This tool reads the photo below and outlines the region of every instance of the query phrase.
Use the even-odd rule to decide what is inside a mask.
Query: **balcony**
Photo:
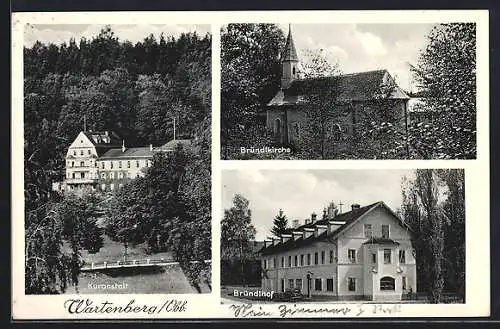
[[[85,178],[74,178],[70,179],[66,179],[65,183],[68,184],[95,184],[97,183],[97,179]]]

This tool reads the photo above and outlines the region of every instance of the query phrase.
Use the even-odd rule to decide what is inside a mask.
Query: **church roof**
[[[280,90],[268,104],[268,106],[274,106],[295,105],[306,102],[306,95],[323,88],[332,88],[335,92],[335,97],[337,101],[365,101],[373,99],[380,95],[381,88],[384,84],[384,80],[392,79],[387,70],[380,70],[325,77],[299,79],[292,81],[289,87],[284,90]],[[391,99],[409,99],[409,96],[401,89],[396,84],[390,96]]]
[[[272,254],[297,248],[323,240],[326,238],[336,236],[371,210],[379,207],[383,207],[396,217],[401,225],[406,228],[411,232],[411,229],[403,222],[394,213],[384,202],[380,201],[369,205],[364,206],[336,216],[332,219],[327,219],[317,220],[313,223],[309,223],[295,228],[289,229],[283,234],[290,234],[293,232],[301,232],[308,228],[313,228],[317,225],[327,225],[329,221],[346,222],[332,232],[326,231],[316,237],[313,235],[305,239],[302,237],[295,240],[291,238],[287,241],[283,243],[279,243],[261,249],[259,252],[264,255]],[[383,243],[380,238],[378,242]]]
[[[284,49],[281,58],[282,61],[298,61],[298,58],[293,39],[291,31],[291,27],[289,25],[289,30],[288,35]]]
[[[153,156],[153,152],[150,147],[133,147],[131,148],[126,148],[124,153],[121,148],[110,149],[99,158],[101,160],[108,159],[131,158],[148,158]]]

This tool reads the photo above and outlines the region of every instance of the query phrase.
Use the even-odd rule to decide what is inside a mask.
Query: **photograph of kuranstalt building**
[[[25,294],[104,294],[157,293],[168,294],[209,293],[211,289],[211,38],[209,25],[155,25],[27,24],[24,28],[24,101]]]
[[[384,302],[439,303],[463,303],[465,299],[465,248],[464,171],[455,169],[420,169],[416,170],[369,170],[251,171],[223,171],[223,199],[225,211],[222,222],[221,257],[222,302],[242,299],[274,302],[279,301],[301,301],[305,302],[363,300]],[[251,179],[257,184],[248,184]]]
[[[476,157],[476,89],[475,80],[476,54],[475,23],[432,24],[410,24],[234,24],[230,24],[222,29],[221,38],[221,158],[229,159],[467,159]]]

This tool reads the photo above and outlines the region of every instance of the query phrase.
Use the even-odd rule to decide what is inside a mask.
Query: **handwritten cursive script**
[[[248,317],[267,317],[272,316],[272,313],[270,312],[263,311],[261,306],[258,307],[258,309],[254,309],[254,305],[252,304],[233,304],[229,306],[229,308],[234,311],[234,316],[237,317],[241,318]]]

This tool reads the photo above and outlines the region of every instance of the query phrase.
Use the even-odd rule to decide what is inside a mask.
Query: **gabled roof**
[[[126,148],[124,153],[121,148],[110,149],[99,158],[99,160],[109,159],[130,158],[151,158],[153,155],[153,151],[148,147],[135,147],[131,148]]]
[[[97,132],[81,131],[89,140],[94,146],[98,155],[100,156],[107,152],[109,149],[119,147],[121,143],[120,137],[113,131],[109,132],[105,132],[95,131]]]
[[[296,105],[302,103],[306,100],[306,95],[313,93],[315,91],[327,88],[333,90],[336,101],[365,101],[374,99],[379,96],[385,79],[392,79],[386,69],[372,71],[355,73],[335,76],[299,79],[293,80],[286,90],[280,90],[268,104],[270,106]],[[392,99],[409,99],[409,96],[399,87],[396,84],[389,98]]]
[[[381,207],[387,210],[398,220],[399,224],[406,228],[411,232],[411,230],[384,202],[381,201],[338,215],[333,219],[326,219],[318,220],[313,223],[309,223],[296,228],[288,229],[284,234],[289,234],[294,231],[303,231],[307,228],[312,228],[318,225],[327,225],[329,221],[346,222],[343,224],[334,231],[330,233],[326,231],[316,237],[313,235],[305,239],[304,238],[300,238],[294,241],[293,238],[283,243],[279,243],[261,249],[260,251],[263,255],[276,253],[293,249],[317,242],[329,238],[335,238],[343,231],[349,227],[366,214],[372,210]]]
[[[290,24],[289,26],[289,30],[284,50],[283,51],[281,58],[282,61],[298,61],[298,58],[296,50],[294,45]]]
[[[161,146],[160,147],[161,150],[166,151],[173,151],[178,144],[180,144],[185,148],[190,146],[191,144],[191,140],[189,139],[175,139],[177,140],[172,140],[168,142]]]

